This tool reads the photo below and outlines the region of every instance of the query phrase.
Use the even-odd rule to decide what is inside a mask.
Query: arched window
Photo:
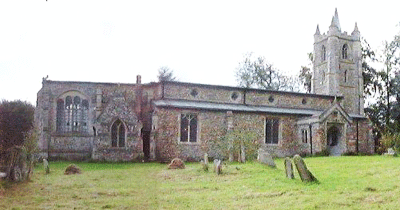
[[[117,119],[113,124],[111,128],[111,135],[112,143],[112,147],[125,147],[125,129],[124,125],[121,120]]]
[[[71,97],[73,96],[67,95],[64,100],[61,98],[57,100],[57,110],[56,129],[58,133],[75,133],[86,134],[88,131],[87,125],[88,119],[88,113],[89,105],[88,100],[85,99],[83,100],[78,96]]]
[[[327,60],[326,59],[326,49],[324,45],[323,44],[321,52],[322,60],[323,61]]]
[[[346,44],[344,44],[342,48],[342,59],[348,59],[348,45]]]

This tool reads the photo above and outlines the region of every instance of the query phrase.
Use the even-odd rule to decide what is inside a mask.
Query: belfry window
[[[197,115],[195,114],[182,114],[181,117],[181,127],[180,138],[180,142],[197,142]]]
[[[268,144],[278,144],[279,138],[279,119],[266,119],[265,128],[265,143]]]
[[[112,147],[125,147],[125,127],[121,120],[117,119],[113,124],[111,128],[111,135],[112,143]]]
[[[75,133],[86,134],[88,131],[88,114],[89,104],[87,99],[82,100],[79,96],[66,96],[65,99],[60,97],[57,101],[56,127],[57,132],[62,134]]]
[[[344,44],[342,48],[342,59],[348,59],[348,45],[346,44]]]
[[[324,45],[323,44],[321,52],[322,60],[323,61],[327,60],[326,59],[326,49]]]

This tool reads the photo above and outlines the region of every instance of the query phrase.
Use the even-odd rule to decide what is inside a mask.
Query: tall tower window
[[[342,48],[342,59],[348,59],[348,45],[346,44],[344,44]]]
[[[325,61],[326,59],[326,49],[324,45],[323,44],[321,51],[322,61]]]

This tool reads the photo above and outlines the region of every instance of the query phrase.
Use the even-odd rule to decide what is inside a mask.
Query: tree
[[[252,54],[247,54],[242,62],[240,62],[236,72],[236,79],[240,87],[251,88],[259,88],[269,90],[295,91],[300,91],[299,86],[300,83],[297,78],[289,77],[282,74],[278,70],[273,67],[273,65],[267,62],[264,57],[259,57],[255,59],[252,58]]]
[[[311,67],[310,67],[313,63],[313,53],[311,52],[307,54],[308,56],[309,64],[306,66],[302,66],[300,70],[299,76],[298,77],[303,86],[303,87],[307,93],[310,93],[311,91],[311,85],[312,76]]]
[[[26,134],[33,128],[34,118],[34,106],[27,102],[24,102],[19,100],[15,101],[10,101],[4,100],[0,102],[0,160],[4,160],[4,158],[6,151],[14,146],[23,146]]]
[[[364,84],[364,97],[366,97],[370,96],[374,93],[376,93],[380,88],[381,90],[381,86],[378,79],[378,75],[376,69],[371,66],[370,63],[373,62],[377,61],[374,50],[372,50],[369,44],[366,40],[366,39],[362,37],[361,39],[362,57],[362,72]]]
[[[163,67],[160,67],[158,71],[158,75],[157,77],[159,81],[159,82],[166,81],[177,81],[176,77],[174,76],[174,72],[170,68],[166,66],[161,66]]]
[[[28,103],[19,100],[15,101],[9,101],[3,100],[0,104],[0,165],[5,166],[6,168],[7,179],[11,181],[20,181],[29,178],[32,172],[33,166],[33,154],[35,151],[37,143],[37,129],[34,129],[34,106]]]

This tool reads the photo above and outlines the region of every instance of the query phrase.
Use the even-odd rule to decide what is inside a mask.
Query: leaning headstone
[[[272,156],[267,152],[259,152],[258,159],[259,162],[267,165],[273,168],[276,168],[276,165],[274,161],[273,160]]]
[[[318,181],[309,170],[308,170],[306,165],[304,161],[299,155],[295,155],[293,159],[298,172],[300,177],[303,182],[314,182],[318,183]]]
[[[182,160],[179,158],[174,158],[168,166],[168,169],[185,169],[185,165],[183,161],[184,160]]]
[[[286,157],[284,163],[285,165],[286,177],[290,179],[294,179],[293,166],[291,161],[290,158]]]
[[[47,160],[45,159],[43,159],[43,166],[46,174],[49,174],[50,173],[49,164]]]
[[[218,159],[214,159],[213,163],[214,167],[214,171],[215,173],[217,169],[217,165],[220,160]]]

